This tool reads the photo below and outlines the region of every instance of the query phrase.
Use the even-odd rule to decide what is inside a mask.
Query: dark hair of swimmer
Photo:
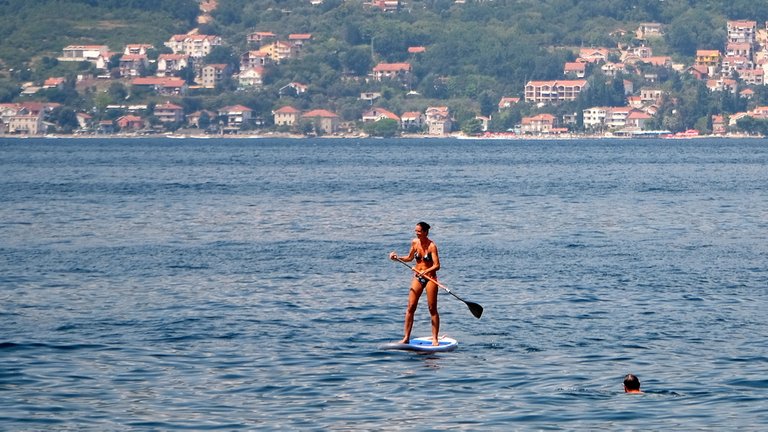
[[[423,230],[424,234],[428,234],[430,229],[430,225],[428,223],[422,221],[417,223],[417,225]]]
[[[640,392],[640,381],[635,375],[631,374],[627,374],[624,378],[623,385],[624,383],[625,392]]]

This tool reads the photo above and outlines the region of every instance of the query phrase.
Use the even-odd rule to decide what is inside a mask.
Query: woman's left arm
[[[432,261],[433,263],[431,267],[424,271],[424,273],[432,273],[437,272],[440,268],[440,261],[437,247],[434,242],[428,247],[428,252],[431,252],[433,260]]]

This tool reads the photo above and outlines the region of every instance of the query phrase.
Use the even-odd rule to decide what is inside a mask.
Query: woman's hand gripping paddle
[[[479,304],[471,302],[464,300],[454,293],[447,287],[438,282],[437,280],[427,275],[420,275],[423,277],[435,283],[439,287],[445,290],[454,297],[463,302],[467,305],[469,309],[474,316],[479,319],[483,312],[483,307]],[[413,271],[416,272],[414,268],[405,262],[398,259],[395,260],[399,262]]]

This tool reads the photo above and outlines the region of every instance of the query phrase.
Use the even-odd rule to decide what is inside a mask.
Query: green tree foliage
[[[365,124],[363,129],[368,135],[372,136],[389,138],[390,137],[394,137],[398,132],[399,128],[399,124],[396,120],[388,119],[382,119],[375,122],[370,122]]]
[[[79,125],[75,111],[73,109],[66,107],[58,107],[51,113],[50,120],[56,123],[59,132],[66,133],[71,133],[79,127]]]
[[[478,119],[474,118],[468,120],[462,124],[461,131],[467,135],[479,135],[482,131],[482,122]]]
[[[582,109],[595,106],[621,106],[626,105],[626,100],[624,92],[623,80],[619,77],[609,80],[604,74],[597,72],[588,79],[588,88],[579,95],[579,105]]]
[[[745,133],[759,135],[764,136],[768,136],[768,120],[756,119],[750,116],[737,120],[737,128]]]
[[[0,103],[6,103],[12,101],[18,94],[20,90],[20,86],[14,80],[4,79],[0,78]]]
[[[205,57],[204,64],[225,64],[230,66],[234,70],[238,69],[239,59],[230,46],[221,45],[212,47],[210,53]]]
[[[364,76],[371,71],[373,64],[369,49],[365,46],[354,46],[342,54],[342,63],[346,70],[350,73],[357,76]]]
[[[160,46],[169,37],[169,33],[186,32],[194,23],[199,11],[198,3],[194,0],[34,0],[0,0],[0,60],[10,67],[19,68],[27,64],[38,53],[58,55],[67,44],[97,44],[108,45],[112,48],[119,48],[129,41],[155,44]]]
[[[674,19],[669,25],[665,32],[665,39],[670,47],[681,54],[687,56],[694,56],[697,49],[718,49],[723,46],[726,39],[725,19],[701,9],[690,9]]]

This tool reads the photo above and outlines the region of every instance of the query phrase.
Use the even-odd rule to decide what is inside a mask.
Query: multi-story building
[[[453,126],[449,108],[445,106],[438,107],[429,107],[425,112],[425,123],[428,129],[428,134],[433,135],[444,135],[451,132]]]
[[[747,43],[751,45],[755,43],[755,38],[757,27],[756,21],[744,20],[729,20],[727,23],[727,28],[728,42]]]
[[[525,87],[525,101],[532,103],[555,103],[565,101],[575,101],[579,94],[589,86],[586,79],[578,79],[576,80],[535,81],[529,81]]]
[[[202,67],[200,76],[197,82],[205,88],[214,88],[228,76],[230,70],[229,65],[223,64],[210,64]]]
[[[174,54],[178,54],[182,53],[187,54],[194,58],[204,57],[210,53],[213,47],[222,45],[222,40],[220,36],[214,35],[190,34],[183,34],[181,35],[173,35],[164,45],[170,48]]]

